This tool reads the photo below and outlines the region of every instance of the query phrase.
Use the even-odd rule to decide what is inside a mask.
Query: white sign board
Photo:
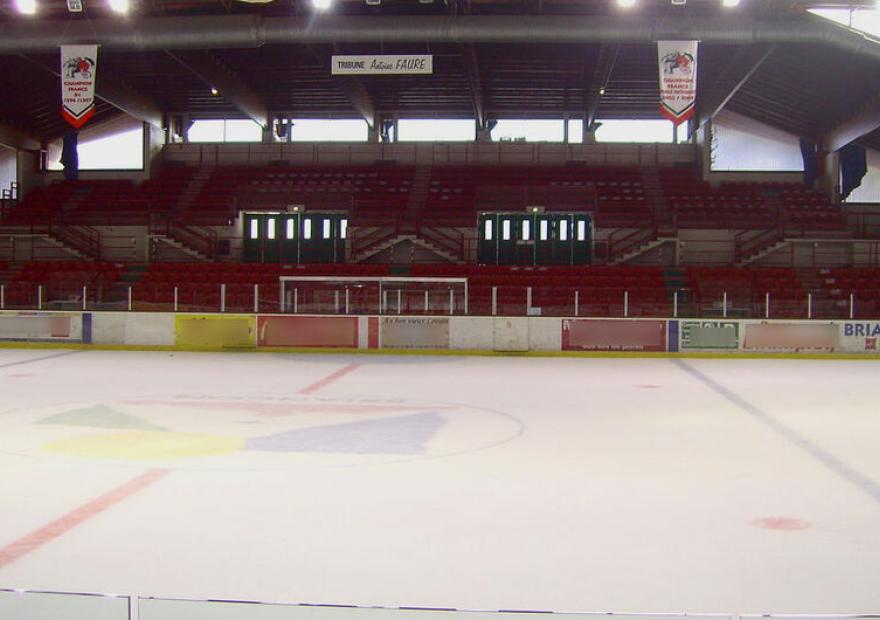
[[[417,74],[433,74],[433,55],[333,55],[332,60],[332,75],[394,75]]]

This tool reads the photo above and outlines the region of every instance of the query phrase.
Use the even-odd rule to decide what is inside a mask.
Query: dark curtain
[[[848,144],[839,150],[839,155],[841,175],[841,199],[846,200],[852,192],[861,185],[862,180],[867,172],[867,167],[866,148],[854,144]]]
[[[800,148],[803,160],[804,176],[804,184],[808,187],[812,188],[819,174],[818,158],[818,154],[816,150],[816,144],[811,141],[802,138],[800,141]]]
[[[381,123],[380,133],[382,142],[390,142],[390,137],[391,131],[394,126],[394,119],[383,119]]]
[[[77,150],[78,134],[76,131],[71,131],[64,135],[60,162],[64,168],[64,175],[67,180],[78,180],[78,148]]]

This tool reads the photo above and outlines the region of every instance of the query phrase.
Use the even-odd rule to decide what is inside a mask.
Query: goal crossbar
[[[303,283],[350,284],[365,284],[372,283],[378,285],[380,303],[379,310],[380,314],[384,313],[384,305],[381,301],[383,297],[383,291],[396,285],[415,284],[446,284],[462,286],[463,294],[463,310],[466,315],[468,311],[468,277],[429,277],[395,276],[305,276],[282,275],[279,278],[279,305],[281,312],[285,312],[286,302],[286,293],[289,284]],[[296,312],[296,301],[294,301],[294,312]]]

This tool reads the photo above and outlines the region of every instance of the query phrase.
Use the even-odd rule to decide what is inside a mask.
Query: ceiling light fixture
[[[128,13],[130,7],[129,0],[109,0],[109,6],[111,10],[115,13],[124,15]]]
[[[333,0],[312,0],[313,6],[316,10],[322,11],[326,10],[330,8]]]
[[[219,92],[216,88],[212,87],[210,90],[210,91],[213,96],[217,96],[219,93]]]
[[[617,0],[617,3],[619,7],[625,8],[629,8],[634,6],[635,4],[635,0]]]
[[[726,8],[733,8],[738,6],[740,2],[740,0],[722,0],[722,6]]]
[[[34,15],[37,9],[36,0],[15,0],[16,9],[19,14],[28,15]]]

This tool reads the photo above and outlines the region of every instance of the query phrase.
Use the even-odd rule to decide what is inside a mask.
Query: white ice
[[[876,399],[879,362],[862,361],[302,355],[139,352],[0,350],[0,587],[202,598],[400,606],[638,612],[813,613],[876,612],[880,609],[880,413]],[[401,403],[415,411],[438,411],[446,424],[427,441],[422,454],[364,454],[301,450],[291,454],[246,452],[140,461],[55,453],[44,448],[56,439],[113,431],[38,422],[61,412],[104,403],[171,430],[239,438],[398,416],[380,408]],[[3,565],[2,557],[15,543],[149,470],[172,469],[167,475]],[[288,414],[271,406],[292,402],[330,408]],[[765,518],[804,526],[793,530],[759,527]],[[326,384],[316,383],[352,363],[358,366]],[[379,405],[352,415],[345,406]],[[186,408],[201,398],[212,406]]]

